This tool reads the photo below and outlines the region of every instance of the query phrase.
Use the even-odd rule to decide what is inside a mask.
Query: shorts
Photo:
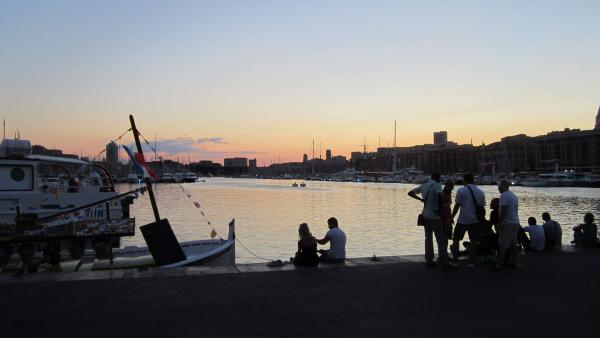
[[[479,238],[482,231],[481,223],[465,224],[458,223],[455,227],[453,237],[452,236],[453,241],[458,241],[463,240],[465,233],[468,233],[471,242],[476,242]]]
[[[516,245],[518,233],[520,228],[520,224],[503,224],[499,226],[498,241],[498,245],[499,249],[509,249],[512,245]]]

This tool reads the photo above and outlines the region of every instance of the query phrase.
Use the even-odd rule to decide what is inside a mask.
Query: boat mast
[[[152,184],[149,177],[144,177],[145,183],[147,188],[151,203],[156,222],[160,222],[160,217],[152,187]],[[144,157],[142,147],[139,138],[138,131],[136,127],[133,115],[129,115],[129,117],[137,149],[139,154],[140,154],[143,160]]]
[[[315,155],[315,145],[314,140],[313,138],[312,147],[312,162],[311,160],[312,175],[316,174],[315,173],[314,163]]]
[[[396,141],[396,126],[397,122],[395,120],[394,123],[394,139],[393,162],[393,172],[396,172],[397,170],[397,151],[396,146],[397,148]]]

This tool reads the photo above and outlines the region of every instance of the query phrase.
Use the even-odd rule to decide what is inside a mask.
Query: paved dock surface
[[[0,279],[1,337],[123,337],[267,337],[596,337],[600,336],[600,250],[530,254],[520,257],[521,267],[494,273],[487,266],[469,269],[464,266],[455,271],[425,268],[419,256],[390,257],[376,263],[369,263],[368,259],[352,259],[347,266],[294,269],[290,267],[271,269],[269,273],[259,273],[261,265],[241,266],[220,271],[198,268],[174,270],[122,271],[110,274],[70,274],[68,278],[27,277],[17,281],[13,277]]]

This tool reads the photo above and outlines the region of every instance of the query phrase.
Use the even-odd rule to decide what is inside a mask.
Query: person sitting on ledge
[[[588,248],[595,248],[597,245],[597,226],[594,222],[595,219],[593,213],[586,213],[584,217],[584,223],[577,226],[573,227],[574,235],[574,239],[572,243],[579,247]]]
[[[317,266],[318,264],[319,258],[317,254],[317,243],[315,237],[313,237],[309,229],[308,224],[302,223],[299,227],[298,231],[299,235],[298,246],[298,250],[292,260],[295,266]]]
[[[544,220],[543,227],[546,241],[545,250],[559,250],[562,245],[562,229],[560,225],[557,221],[553,220],[548,212],[544,212],[542,215],[543,222]]]
[[[522,229],[523,231],[529,233],[530,240],[529,245],[529,249],[532,251],[540,252],[544,250],[545,244],[545,236],[543,226],[537,225],[537,221],[535,217],[528,217],[528,226]]]
[[[324,245],[330,242],[330,250],[319,250],[319,253],[321,253],[320,261],[330,263],[343,263],[346,257],[345,247],[346,243],[346,234],[338,226],[338,220],[334,217],[332,217],[327,220],[329,230],[323,239],[317,240],[317,243]]]

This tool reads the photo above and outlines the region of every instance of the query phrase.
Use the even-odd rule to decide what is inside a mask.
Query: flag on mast
[[[147,165],[143,156],[143,154],[137,153],[134,154],[127,146],[123,145],[123,147],[131,159],[134,166],[138,175],[145,178],[150,177],[154,178],[158,180],[159,178]]]

